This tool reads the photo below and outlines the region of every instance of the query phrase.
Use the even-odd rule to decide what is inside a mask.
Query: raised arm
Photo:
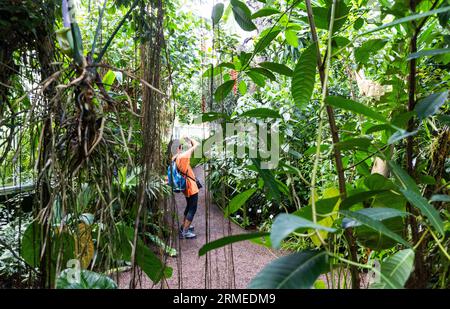
[[[184,155],[191,157],[191,156],[194,151],[200,144],[199,142],[194,139],[188,138],[190,137],[185,137],[186,141],[190,143],[191,143],[191,147],[183,153],[186,154]]]

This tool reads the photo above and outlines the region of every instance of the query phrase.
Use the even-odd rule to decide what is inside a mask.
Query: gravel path
[[[212,251],[208,254],[201,257],[198,256],[198,251],[206,242],[205,190],[203,187],[200,192],[197,212],[193,222],[197,238],[188,240],[178,240],[181,249],[177,257],[168,258],[167,264],[173,268],[173,276],[167,280],[165,288],[188,288],[193,289],[216,288],[236,288],[241,289],[245,288],[252,278],[268,263],[280,255],[265,247],[246,241],[236,243],[232,246],[227,246]],[[232,235],[248,232],[225,219],[220,209],[214,205],[210,205],[209,222],[209,235],[210,241],[229,235],[229,228]],[[181,221],[186,202],[183,194],[179,193],[175,197],[180,220]],[[155,286],[143,273],[138,288],[161,288],[161,284]],[[130,276],[130,272],[123,272],[120,277],[119,284],[120,288],[127,288]],[[203,169],[198,167],[194,171],[203,184],[205,183]],[[178,273],[182,274],[180,280]],[[206,264],[206,256],[208,260]]]

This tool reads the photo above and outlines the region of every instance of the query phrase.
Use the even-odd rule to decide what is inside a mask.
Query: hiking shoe
[[[194,226],[192,225],[190,225],[188,229],[188,231],[193,232],[194,232]],[[179,231],[181,234],[183,230],[183,226],[180,226]]]
[[[192,239],[197,237],[196,234],[193,233],[188,230],[189,231],[182,231],[180,234],[180,239]]]

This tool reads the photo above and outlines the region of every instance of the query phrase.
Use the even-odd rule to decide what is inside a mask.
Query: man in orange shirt
[[[192,168],[190,165],[190,159],[195,149],[199,146],[199,142],[188,137],[185,137],[186,142],[190,144],[189,148],[183,152],[183,146],[179,140],[172,140],[169,147],[170,147],[172,154],[172,161],[176,160],[177,169],[186,177],[186,190],[183,192],[186,198],[187,205],[184,212],[184,217],[182,226],[180,228],[180,238],[185,239],[191,239],[197,237],[193,232],[194,229],[191,223],[197,210],[198,196],[199,189],[196,182],[196,178]]]

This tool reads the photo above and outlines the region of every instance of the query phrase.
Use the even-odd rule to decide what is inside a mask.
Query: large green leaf
[[[25,260],[26,263],[32,267],[39,267],[40,263],[40,254],[41,244],[43,240],[43,235],[42,226],[36,222],[32,222],[34,223],[29,224],[25,230],[22,236],[20,252],[21,257]]]
[[[255,232],[257,233],[253,233],[234,235],[225,237],[215,240],[204,245],[200,248],[199,252],[199,256],[201,256],[205,254],[209,251],[222,247],[229,244],[241,241],[264,237],[270,234],[267,232]]]
[[[432,94],[425,98],[419,101],[416,105],[414,109],[418,115],[419,119],[423,119],[430,116],[434,115],[439,109],[442,105],[444,105],[447,100],[448,96],[448,91],[443,91],[445,92],[436,93]]]
[[[329,268],[328,257],[326,251],[302,251],[286,256],[277,259],[268,264],[266,267],[253,278],[248,287],[254,289],[310,289],[320,274],[327,272]]]
[[[271,237],[271,243],[274,248],[279,249],[281,245],[282,240],[284,239],[292,233],[301,228],[308,228],[332,232],[336,231],[334,228],[326,227],[295,215],[282,213],[277,216],[274,221],[272,226]]]
[[[345,23],[347,19],[349,11],[350,11],[350,7],[347,6],[345,2],[345,1],[340,0],[342,1],[336,1],[335,15],[334,18],[333,30],[332,33],[336,33]],[[331,4],[329,7],[328,18],[328,23],[331,18]]]
[[[394,186],[392,182],[388,179],[382,175],[377,173],[374,173],[364,179],[364,184],[371,190],[382,190],[387,189],[394,188]]]
[[[403,217],[407,215],[407,213],[393,208],[388,208],[379,207],[375,208],[364,208],[354,212],[369,217],[374,220],[378,221],[382,221],[388,219],[396,217]],[[363,223],[356,219],[350,218],[344,218],[342,222],[343,228],[346,228],[359,226]]]
[[[245,2],[238,0],[230,0],[230,5],[233,7],[238,7],[242,9],[246,15],[251,16],[251,12],[249,8],[248,7]]]
[[[388,161],[388,164],[392,172],[396,178],[399,182],[399,186],[400,190],[403,195],[411,204],[419,209],[423,215],[427,217],[430,222],[439,233],[444,234],[444,225],[442,220],[439,215],[439,212],[422,196],[418,187],[414,180],[410,177],[406,171],[405,171],[394,162],[392,161]]]
[[[108,70],[108,71],[104,76],[102,80],[102,83],[106,91],[109,91],[116,78],[116,75],[114,71],[110,70]]]
[[[420,192],[419,188],[417,186],[416,182],[410,177],[406,171],[399,166],[393,161],[390,160],[387,162],[390,169],[394,175],[401,185],[401,188],[406,189],[412,190],[418,193]]]
[[[281,116],[278,111],[268,108],[257,108],[246,111],[239,115],[241,117],[246,117],[265,118],[272,118],[276,119],[277,118],[281,118]]]
[[[359,47],[355,49],[354,56],[355,54],[355,60],[359,63],[366,64],[372,55],[373,55],[385,46],[388,41],[389,40],[383,39],[373,39],[365,42]]]
[[[340,108],[357,113],[376,120],[387,123],[387,121],[385,117],[376,111],[365,105],[339,96],[328,96],[325,100],[326,103],[332,106]]]
[[[65,28],[60,29],[55,32],[58,43],[63,53],[71,57],[73,57],[73,48],[74,46],[72,36],[71,28],[67,27],[63,27]]]
[[[329,29],[329,22],[331,14],[330,10],[328,8],[322,7],[314,7],[312,8],[315,21],[316,27],[320,29],[327,30]],[[306,16],[302,18],[307,24],[308,22],[308,16],[307,18]]]
[[[298,37],[296,32],[294,30],[288,29],[285,32],[285,37],[288,44],[295,48],[297,48],[299,45]]]
[[[112,279],[105,275],[90,271],[82,269],[78,274],[74,274],[77,270],[69,268],[62,271],[59,276],[56,282],[56,288],[59,289],[118,289],[117,284]]]
[[[440,115],[436,116],[437,119],[444,124],[450,125],[450,115]]]
[[[241,95],[245,95],[247,92],[247,86],[245,81],[243,80],[241,80],[238,86],[239,91]]]
[[[234,69],[235,69],[235,65],[233,63],[227,62],[223,62],[214,67],[210,66],[209,67],[202,75],[204,77],[211,77],[211,75],[212,73],[212,76],[216,76],[224,72],[223,68]]]
[[[214,94],[214,97],[216,102],[220,102],[224,100],[231,91],[233,88],[235,82],[234,80],[230,80],[225,82],[217,88]]]
[[[449,202],[450,204],[450,195],[436,194],[431,197],[430,202]]]
[[[394,144],[395,143],[399,141],[408,137],[416,135],[418,133],[418,129],[417,129],[413,131],[409,131],[402,129],[400,129],[396,131],[389,137],[388,141],[388,145]]]
[[[372,142],[372,140],[368,138],[364,137],[357,137],[355,138],[351,138],[347,139],[335,144],[335,147],[339,147],[340,150],[351,150],[355,149],[366,150],[371,146]]]
[[[164,265],[161,261],[145,244],[139,236],[138,238],[136,252],[136,263],[154,283],[158,283],[163,277],[168,278],[172,276],[172,268]],[[134,238],[134,229],[122,223],[117,224],[118,235],[116,244],[118,251],[117,259],[121,259],[127,261],[131,261],[132,246]]]
[[[303,151],[303,155],[307,156],[311,155],[315,155],[317,148],[316,146],[310,146],[304,153]],[[326,144],[321,144],[319,148],[320,148],[320,152],[324,152],[328,150],[330,147],[330,146]]]
[[[333,196],[335,197],[327,198],[323,198],[316,201],[316,214],[320,217],[325,217],[331,213],[334,209],[340,197],[338,196]],[[308,220],[312,220],[312,206],[313,205],[309,204],[308,205],[301,208],[292,213],[292,214]],[[304,232],[301,229],[300,232]]]
[[[305,106],[309,101],[312,95],[314,88],[316,71],[317,61],[317,53],[315,44],[312,44],[304,50],[299,59],[294,70],[291,87],[291,94],[297,106],[301,108]]]
[[[406,58],[407,61],[410,60],[422,57],[439,55],[443,54],[450,53],[450,48],[444,48],[442,49],[423,50],[422,50],[418,52],[412,53]]]
[[[82,38],[81,32],[78,24],[75,20],[71,22],[71,27],[73,42],[74,46],[73,51],[75,63],[80,67],[83,65],[83,60],[84,54]]]
[[[264,7],[253,14],[251,16],[252,19],[254,19],[262,17],[270,16],[274,14],[280,13],[281,12],[277,9],[268,7]]]
[[[225,113],[211,112],[206,112],[208,113],[203,113],[201,116],[201,121],[204,122],[209,122],[214,121],[220,119],[228,119],[228,115],[224,114]]]
[[[264,68],[259,67],[255,67],[247,70],[247,74],[249,72],[254,72],[262,76],[264,76],[264,78],[268,78],[273,81],[276,81],[276,78],[274,74],[268,70]]]
[[[334,37],[332,41],[332,46],[335,47],[339,47],[339,48],[347,46],[352,43],[351,42],[351,41],[345,37],[337,36],[338,37]]]
[[[397,234],[388,229],[384,224],[379,221],[361,213],[344,210],[340,210],[340,214],[341,213],[345,216],[351,218],[382,234],[410,248],[410,244]]]
[[[380,281],[372,285],[371,284],[371,288],[380,288],[399,289],[403,288],[411,273],[413,269],[414,263],[414,251],[411,249],[405,249],[400,251],[389,257],[381,263],[380,268]]]
[[[364,19],[360,17],[361,18],[359,18],[354,22],[353,27],[356,31],[357,30],[361,29],[364,24],[365,20],[364,22]]]
[[[255,158],[251,159],[259,174],[262,178],[264,182],[264,185],[273,198],[279,202],[281,201],[282,194],[280,190],[280,188],[272,171],[267,169],[262,169],[260,160]]]
[[[214,25],[218,24],[223,15],[224,9],[224,4],[222,3],[216,3],[218,4],[214,5],[212,12],[211,17],[213,24]]]
[[[237,65],[237,70],[240,70],[248,65],[249,62],[252,58],[253,53],[249,53],[242,51],[239,54],[237,59],[240,65]]]
[[[258,64],[258,65],[273,72],[287,76],[292,76],[293,72],[290,68],[283,64],[276,63],[272,62],[262,62]]]
[[[327,7],[313,7],[313,13],[316,25],[317,28],[329,31],[329,24],[331,17],[331,1],[327,1]],[[332,32],[335,33],[344,25],[347,19],[350,7],[346,6],[344,1],[337,1],[336,3],[334,19],[333,30]],[[302,20],[308,23],[308,18],[303,16]]]
[[[254,54],[258,53],[262,51],[277,37],[280,32],[281,31],[277,28],[273,28],[275,29],[271,29],[269,32],[265,33],[263,32],[262,34],[255,45],[254,52]]]
[[[423,196],[412,190],[406,189],[399,189],[402,193],[409,202],[420,210],[423,215],[427,217],[436,230],[442,235],[444,235],[444,224],[442,220],[439,215],[439,213]]]
[[[448,24],[450,17],[450,11],[448,11],[444,13],[439,13],[438,16],[439,24],[443,27],[441,28],[446,28]],[[450,4],[448,0],[447,1],[443,1],[440,6],[441,7],[449,6]]]
[[[236,21],[241,28],[246,31],[252,31],[257,29],[254,23],[252,22],[251,17],[251,13],[247,6],[243,2],[236,0],[232,0],[231,2],[233,14]]]
[[[445,7],[437,9],[422,13],[412,15],[397,19],[392,22],[383,25],[367,31],[362,34],[363,35],[364,35],[378,31],[404,23],[416,20],[425,17],[445,12],[450,11],[450,6],[446,7]]]
[[[234,213],[242,207],[245,203],[257,190],[257,188],[252,188],[238,194],[231,199],[225,211],[225,216],[228,217],[229,215]]]
[[[75,241],[73,236],[67,232],[58,232],[51,228],[48,231],[51,242],[46,243],[47,246],[51,246],[48,251],[52,253],[58,252],[58,254],[53,254],[45,261],[47,262],[46,267],[51,283],[54,284],[56,277],[56,266],[60,263],[59,265],[66,265],[68,261],[75,258]],[[28,265],[34,268],[37,268],[41,266],[41,255],[45,238],[47,232],[45,231],[43,226],[36,221],[34,221],[28,225],[23,234],[20,245],[20,255]]]
[[[359,244],[364,247],[377,251],[388,249],[398,246],[398,242],[389,237],[384,235],[365,225],[361,225],[355,227],[353,231],[356,239]],[[403,218],[399,216],[400,217],[394,217],[383,220],[381,222],[384,226],[393,232],[399,235],[402,235],[405,226]]]
[[[348,209],[355,204],[362,202],[380,193],[383,193],[389,190],[372,190],[370,191],[366,191],[357,193],[353,195],[349,196],[341,203],[340,208],[345,210]]]
[[[254,70],[252,70],[250,69],[245,72],[252,80],[254,83],[261,87],[264,87],[265,85],[265,81],[266,77],[260,73]]]
[[[376,132],[385,131],[390,132],[392,130],[392,126],[385,124],[377,124],[372,126],[365,131],[366,134],[371,134]]]

